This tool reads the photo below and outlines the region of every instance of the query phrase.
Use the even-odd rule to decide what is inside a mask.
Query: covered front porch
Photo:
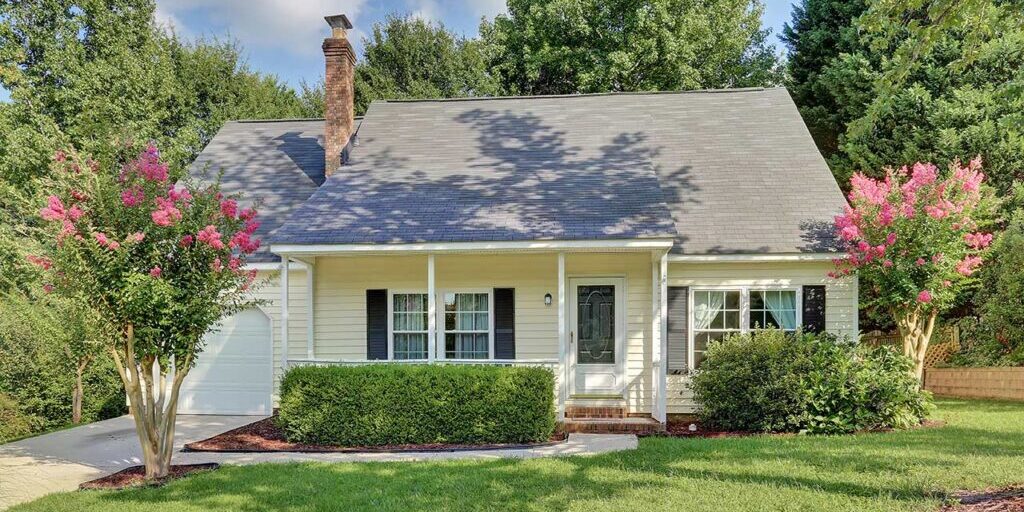
[[[298,365],[355,365],[372,363],[530,365],[548,367],[555,374],[558,418],[561,422],[584,411],[619,410],[623,418],[640,416],[666,422],[667,254],[671,240],[629,240],[582,243],[559,242],[318,246],[273,246],[290,271],[280,273],[278,304],[280,313],[274,353],[276,372]]]

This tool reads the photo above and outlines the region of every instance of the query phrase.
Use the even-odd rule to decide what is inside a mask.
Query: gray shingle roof
[[[219,172],[223,172],[221,188],[226,195],[240,195],[244,205],[258,204],[260,227],[256,234],[263,242],[261,249],[248,260],[254,262],[279,261],[279,257],[270,253],[268,235],[279,226],[293,209],[307,200],[324,181],[323,120],[287,120],[283,121],[234,121],[226,123],[198,157],[191,167],[191,175],[209,180]]]
[[[834,249],[829,224],[846,202],[785,89],[768,89],[457,100],[374,102],[363,120],[351,161],[316,189],[317,176],[322,179],[321,121],[246,123],[229,123],[199,159],[229,168],[239,190],[281,207],[261,211],[268,231],[270,242],[279,244],[572,239],[676,238],[673,252],[686,254],[815,252]]]

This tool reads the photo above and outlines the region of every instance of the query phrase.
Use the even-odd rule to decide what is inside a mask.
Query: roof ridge
[[[452,98],[390,99],[374,100],[374,102],[389,103],[412,103],[490,101],[496,100],[578,98],[609,96],[650,95],[699,94],[745,93],[752,92],[762,92],[766,90],[785,88],[781,86],[773,87],[753,87],[685,90],[675,91],[627,91],[592,93],[544,95],[487,96],[483,96]]]

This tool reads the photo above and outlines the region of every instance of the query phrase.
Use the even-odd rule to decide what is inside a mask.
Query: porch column
[[[288,356],[288,329],[289,307],[289,258],[285,255],[281,255],[280,275],[281,295],[281,367],[282,373],[287,370]]]
[[[569,369],[567,363],[568,358],[567,353],[568,348],[566,342],[567,333],[566,330],[566,297],[565,254],[559,251],[557,258],[558,279],[557,290],[558,300],[557,304],[558,310],[558,331],[559,365],[561,372],[559,391],[558,416],[558,421],[563,421],[565,417],[565,403],[567,399],[568,387],[569,380],[568,375]]]
[[[315,329],[314,315],[315,309],[314,301],[315,295],[315,258],[312,258],[305,263],[307,283],[306,284],[307,295],[306,299],[307,305],[307,358],[311,359],[315,359],[315,339],[314,341]]]
[[[435,361],[436,357],[436,303],[435,280],[435,258],[434,254],[428,254],[427,263],[427,283],[428,305],[428,359],[431,363]]]
[[[656,420],[659,416],[659,405],[663,389],[660,384],[661,339],[660,274],[659,256],[657,252],[652,252],[651,307],[651,382],[652,415]]]
[[[659,299],[660,312],[659,316],[660,322],[660,348],[659,352],[660,357],[657,386],[659,391],[656,406],[656,419],[663,423],[667,423],[667,393],[668,331],[667,327],[668,315],[668,293],[667,289],[668,263],[668,255],[667,251],[660,256],[660,268]]]

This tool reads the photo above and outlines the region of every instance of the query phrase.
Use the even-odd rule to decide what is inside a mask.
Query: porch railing
[[[355,366],[375,364],[440,364],[463,365],[512,366],[541,367],[556,371],[559,363],[557,359],[449,359],[430,361],[426,359],[404,360],[369,360],[363,359],[355,360],[349,359],[291,358],[287,360],[287,369],[303,366]]]

